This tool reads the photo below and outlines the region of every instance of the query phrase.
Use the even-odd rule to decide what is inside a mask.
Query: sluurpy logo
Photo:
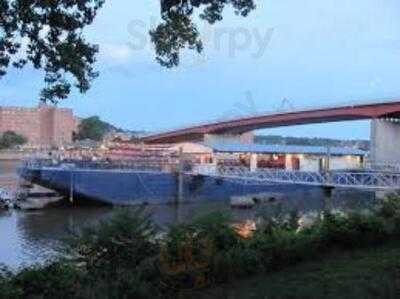
[[[226,26],[211,24],[205,21],[201,23],[199,31],[203,46],[203,50],[199,53],[190,53],[184,51],[179,67],[174,70],[178,72],[203,65],[210,61],[213,56],[221,56],[230,59],[234,59],[243,54],[248,56],[252,59],[261,59],[265,54],[274,34],[274,28],[261,28],[249,26],[245,27],[241,26]],[[150,30],[156,28],[161,19],[151,15],[148,21],[137,19],[131,20],[127,25],[127,30],[130,38],[126,45],[134,52],[153,52],[153,47],[149,33]]]

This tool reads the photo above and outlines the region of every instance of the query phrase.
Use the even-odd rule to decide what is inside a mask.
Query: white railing
[[[146,159],[136,160],[124,160],[102,161],[67,160],[62,161],[47,159],[35,159],[24,161],[21,167],[21,169],[39,170],[45,168],[53,168],[61,170],[69,169],[92,170],[138,170],[161,171],[171,171],[177,168],[178,163],[178,159],[171,159],[168,161]]]
[[[337,187],[347,187],[365,189],[400,189],[400,173],[380,172],[341,172],[332,174],[332,175],[327,183]]]
[[[365,168],[371,170],[378,171],[382,171],[382,172],[386,171],[391,172],[400,172],[400,161],[381,162],[371,161],[367,161],[365,164]]]
[[[204,173],[198,172],[192,174],[199,174],[203,175],[223,178],[233,180],[239,180],[248,184],[269,184],[274,183],[297,184],[315,186],[324,186],[365,189],[389,189],[391,190],[400,189],[400,173],[365,171],[348,171],[338,171],[326,172],[298,171],[275,169],[259,169],[255,171],[251,171],[245,167],[231,167],[223,166],[218,168],[213,172],[208,171]]]
[[[217,165],[215,164],[194,164],[192,168],[192,172],[204,175],[213,175],[217,170]]]

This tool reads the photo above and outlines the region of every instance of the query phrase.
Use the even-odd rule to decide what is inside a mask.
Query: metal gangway
[[[202,175],[236,181],[240,181],[241,183],[254,185],[259,184],[294,184],[335,188],[337,187],[346,188],[368,190],[395,190],[400,189],[400,172],[379,171],[369,170],[344,170],[321,172],[274,169],[265,168],[252,171],[247,167],[229,166],[220,166],[213,168],[198,168],[192,174]]]

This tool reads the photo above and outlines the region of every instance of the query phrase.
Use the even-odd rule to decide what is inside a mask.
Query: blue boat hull
[[[101,169],[68,169],[47,167],[49,168],[32,169],[26,168],[20,172],[22,177],[44,187],[53,189],[68,196],[72,193],[75,198],[88,198],[105,203],[117,205],[159,204],[176,202],[178,197],[178,182],[177,175],[172,173],[148,171]],[[244,185],[238,182],[203,176],[184,175],[183,194],[184,201],[193,202],[202,200],[206,201],[227,200],[233,195],[240,195],[268,191],[282,191],[289,192],[305,188],[297,185]]]

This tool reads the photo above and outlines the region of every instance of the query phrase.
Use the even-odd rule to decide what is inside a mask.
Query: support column
[[[292,159],[293,158],[292,154],[286,154],[285,157],[285,166],[286,170],[293,170],[293,166]]]
[[[251,154],[250,157],[250,171],[254,172],[255,171],[256,171],[258,167],[257,163],[258,165],[258,155],[256,154]]]
[[[329,145],[327,148],[326,163],[326,168],[325,170],[329,172],[331,168],[331,149]]]
[[[383,200],[384,199],[389,195],[397,191],[395,190],[388,190],[384,191],[375,191],[375,199],[379,200]]]
[[[323,212],[328,212],[332,210],[332,199],[334,188],[335,187],[329,186],[323,186],[323,208],[322,206]]]
[[[371,145],[370,158],[372,162],[379,163],[387,163],[400,162],[400,124],[396,122],[382,119],[375,119],[371,121]]]
[[[184,183],[184,179],[183,172],[184,171],[183,166],[183,149],[181,146],[179,149],[179,154],[178,177],[178,181],[177,200],[176,204],[179,204],[183,202]]]
[[[74,202],[74,174],[72,169],[71,168],[70,179],[70,191],[69,200],[72,205]]]

